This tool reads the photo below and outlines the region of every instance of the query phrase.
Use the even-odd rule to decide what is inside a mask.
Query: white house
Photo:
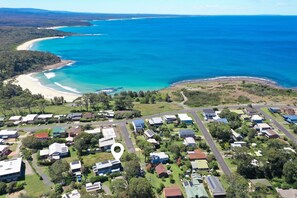
[[[191,117],[190,117],[186,114],[178,114],[178,117],[182,123],[189,124],[193,124],[193,121]]]
[[[264,119],[262,117],[258,115],[254,115],[251,117],[251,121],[257,123],[262,123]]]
[[[22,158],[15,158],[17,159],[12,159],[1,161],[0,162],[0,181],[7,181],[7,182],[11,181],[15,181],[19,179],[22,175],[23,171],[23,165]]]
[[[111,148],[111,146],[115,143],[115,139],[113,137],[109,137],[107,138],[103,138],[99,139],[99,146],[102,150],[106,150]]]
[[[163,116],[163,118],[166,123],[171,123],[177,120],[177,119],[175,115],[167,115]]]
[[[68,193],[63,194],[62,197],[63,198],[81,198],[81,196],[78,190],[74,190]]]
[[[104,138],[116,138],[116,133],[114,129],[115,128],[110,127],[108,128],[103,128],[102,130],[102,134]]]
[[[161,163],[165,163],[169,160],[169,156],[163,152],[152,152],[154,153],[150,153],[150,157],[153,163],[154,164]]]
[[[163,123],[163,119],[160,117],[154,117],[152,118],[147,120],[150,125],[153,126],[161,126]]]
[[[15,130],[1,130],[0,133],[0,138],[2,139],[17,138],[18,136],[18,132]]]
[[[101,132],[101,128],[96,128],[94,129],[90,130],[86,130],[83,132],[90,134],[100,134]]]
[[[260,131],[262,133],[266,133],[264,132],[270,129],[272,129],[271,126],[266,123],[257,123],[259,124],[255,125],[255,129]]]
[[[16,122],[16,121],[20,121],[22,118],[22,116],[13,116],[9,118],[9,121]]]
[[[43,120],[47,120],[53,118],[53,114],[41,114],[37,116],[37,119]]]
[[[25,123],[33,123],[37,118],[38,114],[28,114],[28,115],[22,118],[22,122]]]
[[[93,184],[91,183],[87,183],[86,186],[86,192],[90,192],[97,191],[101,190],[102,188],[101,182],[97,182]]]
[[[81,168],[82,166],[80,161],[73,161],[75,162],[71,162],[70,165],[70,169],[72,173],[80,172],[81,170]]]
[[[54,143],[49,146],[49,156],[50,156],[54,159],[60,159],[62,157],[67,156],[69,151],[68,150],[68,145],[67,147],[65,143]]]
[[[184,139],[184,143],[183,144],[187,146],[195,146],[196,144],[195,139],[192,137],[187,137]]]

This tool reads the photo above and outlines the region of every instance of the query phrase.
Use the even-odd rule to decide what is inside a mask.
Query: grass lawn
[[[107,160],[112,160],[113,158],[112,154],[111,153],[103,152],[98,152],[100,153],[85,155],[86,156],[82,156],[83,161],[86,166],[93,166],[95,163]]]
[[[26,176],[25,181],[26,182],[25,189],[27,193],[31,196],[36,197],[38,197],[43,194],[50,191],[50,190],[49,186],[47,186],[41,181],[37,175],[29,175],[31,176]]]
[[[224,158],[225,161],[227,165],[230,169],[232,172],[236,172],[237,168],[236,164],[233,164],[232,162],[233,160],[228,158]]]
[[[177,110],[181,110],[182,108],[178,105],[174,103],[160,102],[155,103],[157,104],[146,104],[134,103],[134,109],[141,111],[141,113],[143,116],[152,115],[165,112],[173,111]]]

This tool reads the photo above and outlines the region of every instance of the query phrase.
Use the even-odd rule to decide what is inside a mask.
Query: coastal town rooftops
[[[91,134],[97,134],[101,133],[101,128],[94,128],[96,129],[87,130],[83,131],[86,133]]]
[[[155,169],[157,174],[159,175],[163,173],[167,173],[167,169],[162,165],[164,164],[161,164],[157,165]]]
[[[115,143],[115,139],[113,137],[109,137],[107,138],[103,138],[99,139],[99,147],[104,147],[113,145]]]
[[[175,115],[165,115],[162,117],[166,120],[169,120],[167,119],[172,120],[176,120],[177,119]]]
[[[165,188],[164,189],[163,191],[164,195],[165,198],[182,197],[182,193],[179,187],[180,186],[174,185],[176,186],[173,186]]]
[[[53,117],[53,114],[40,114],[40,116],[39,114],[37,118],[40,119],[49,119]]]
[[[43,133],[34,134],[35,137],[39,139],[45,139],[49,138],[49,136],[48,132],[41,132]]]
[[[66,131],[66,129],[62,127],[54,127],[52,130],[53,133],[65,133]]]
[[[22,117],[23,116],[13,116],[9,118],[9,121],[20,121]]]
[[[259,129],[268,129],[272,127],[268,124],[266,123],[258,123],[257,126]]]
[[[200,149],[197,149],[193,151],[188,151],[188,155],[190,160],[194,160],[205,159],[207,158],[206,154],[201,151]]]
[[[54,143],[50,145],[49,148],[49,155],[51,155],[57,153],[66,153],[68,152],[68,148],[65,143],[60,143],[62,144],[58,143]]]
[[[48,156],[49,154],[49,149],[44,149],[39,151],[41,152],[39,153],[41,157],[42,156]]]
[[[204,170],[209,168],[208,165],[207,160],[202,159],[204,160],[199,160],[191,161],[192,170],[193,169],[199,169]]]
[[[102,130],[102,134],[104,138],[116,138],[116,134],[114,128],[110,127],[108,128],[103,128]]]
[[[222,196],[226,195],[226,193],[223,187],[222,186],[221,182],[219,181],[218,177],[212,176],[206,176],[206,181],[208,185],[209,189],[212,193],[213,196]]]
[[[182,121],[188,121],[188,120],[192,121],[192,118],[190,117],[186,114],[178,114],[179,119]]]
[[[159,157],[161,159],[167,159],[170,157],[164,152],[152,152],[154,153],[150,153],[150,157]]]
[[[1,130],[0,132],[0,136],[12,136],[17,134],[17,131],[15,130]]]
[[[155,132],[154,131],[149,129],[150,130],[146,130],[144,133],[148,138],[152,138],[155,134]]]
[[[296,198],[297,196],[297,189],[291,189],[293,188],[289,189],[279,189],[277,188],[276,190],[282,198]]]
[[[13,174],[21,172],[22,164],[22,158],[15,158],[17,159],[12,159],[1,161],[0,162],[0,177],[6,175]]]
[[[143,128],[145,124],[144,121],[145,120],[139,119],[135,120],[132,121],[132,122],[135,127]]]
[[[190,137],[190,136],[194,137],[195,135],[194,131],[190,129],[180,129],[179,131],[179,135],[182,137]]]
[[[70,192],[62,195],[62,198],[81,198],[81,196],[78,190],[74,190]]]
[[[101,190],[102,186],[101,188],[101,182],[95,182],[94,184],[90,183],[87,183],[86,186],[86,190],[87,192],[91,192]]]
[[[212,109],[203,109],[203,113],[207,115],[215,115],[215,111]]]
[[[262,178],[264,179],[252,179],[250,180],[251,184],[255,186],[256,184],[260,184],[265,186],[268,187],[272,187],[271,183],[266,179]]]
[[[148,121],[150,125],[158,125],[163,124],[163,119],[160,117],[154,117],[148,120]]]
[[[75,162],[71,162],[70,165],[70,169],[73,170],[80,169],[82,166],[80,161],[73,161]]]
[[[27,116],[23,117],[22,118],[22,122],[28,122],[33,121],[37,118],[38,114],[28,114]]]
[[[252,121],[262,121],[263,119],[261,116],[257,115],[253,115],[251,118]]]

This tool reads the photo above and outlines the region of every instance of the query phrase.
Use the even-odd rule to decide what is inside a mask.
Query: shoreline
[[[39,38],[27,41],[21,44],[16,47],[16,50],[20,51],[23,50],[30,50],[33,46],[35,43],[46,40],[55,39],[61,39],[66,37],[64,36],[56,36],[54,37],[49,37]]]

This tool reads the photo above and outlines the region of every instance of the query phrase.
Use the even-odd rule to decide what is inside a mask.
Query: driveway
[[[50,186],[54,185],[55,184],[51,182],[51,178],[43,172],[43,171],[40,166],[37,165],[37,155],[36,153],[32,155],[33,161],[32,160],[32,165],[36,171],[43,179],[42,181],[45,185]]]

